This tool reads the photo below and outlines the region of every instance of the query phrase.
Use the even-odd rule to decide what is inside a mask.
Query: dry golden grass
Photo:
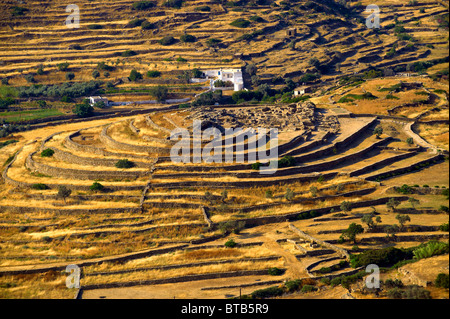
[[[65,282],[67,274],[51,271],[46,273],[8,276],[0,276],[0,298],[3,299],[73,299],[75,295],[76,289],[68,289]]]
[[[283,265],[283,261],[279,260],[280,261],[258,262],[243,262],[227,264],[207,265],[207,266],[183,268],[167,270],[157,270],[143,271],[113,275],[91,276],[84,277],[81,281],[83,285],[100,284],[104,283],[119,282],[133,281],[157,279],[191,275],[205,274],[209,273],[222,272],[246,270],[257,270],[268,269],[272,267],[277,267],[281,268]]]

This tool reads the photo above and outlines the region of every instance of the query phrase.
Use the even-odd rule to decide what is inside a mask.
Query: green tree
[[[419,205],[420,203],[420,201],[419,200],[412,197],[411,196],[408,200],[408,201],[411,205],[413,209],[415,209],[415,205]]]
[[[400,204],[400,200],[399,202],[398,200],[394,198],[390,198],[388,202],[386,204],[387,208],[392,211],[395,211],[397,206],[401,205]]]
[[[162,102],[166,100],[168,95],[168,88],[164,86],[160,86],[160,85],[155,87],[151,90],[150,94],[156,98],[158,100],[156,101]]]
[[[74,79],[75,76],[73,72],[67,72],[65,76],[66,80],[70,81]]]
[[[346,213],[351,211],[352,207],[351,208],[351,203],[347,201],[343,201],[340,206],[340,209]]]
[[[286,200],[290,201],[294,199],[294,192],[288,187],[286,190],[285,196],[284,196]]]
[[[342,238],[347,239],[351,241],[353,241],[354,244],[356,244],[356,235],[364,232],[364,228],[360,225],[355,223],[351,223],[348,228],[342,232]]]
[[[95,79],[99,77],[100,75],[99,71],[98,70],[94,70],[92,73],[92,77]]]
[[[379,139],[381,135],[382,133],[383,135],[383,131],[382,127],[378,126],[374,129],[373,134]]]
[[[313,186],[311,186],[309,190],[310,190],[311,195],[314,197],[318,196],[317,195],[318,190],[317,187]]]
[[[374,212],[370,212],[372,213],[365,214],[361,219],[362,222],[366,224],[367,224],[368,228],[371,229],[375,228],[377,225],[377,224],[381,223],[381,217],[379,216],[375,216]],[[374,219],[375,217],[375,221]]]
[[[132,70],[131,71],[129,77],[130,80],[134,82],[143,78],[141,73],[134,69]]]
[[[75,108],[73,109],[73,113],[77,115],[78,117],[83,118],[89,117],[93,115],[94,111],[94,108],[90,105],[86,103],[81,103],[83,104],[76,104]]]
[[[406,139],[406,143],[410,146],[414,144],[414,141],[412,137],[410,137]]]
[[[410,222],[411,220],[409,216],[410,215],[402,214],[397,214],[395,218],[397,219],[400,225],[400,229],[404,229],[403,228],[406,223],[406,222]]]
[[[66,204],[66,200],[71,194],[71,190],[69,189],[65,186],[59,186],[58,189],[57,197],[61,198],[63,199],[65,204]]]

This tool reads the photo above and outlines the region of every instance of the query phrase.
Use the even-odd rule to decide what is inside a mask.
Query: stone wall
[[[140,177],[149,175],[149,171],[108,171],[104,170],[100,171],[94,171],[62,168],[48,165],[34,161],[33,155],[37,152],[33,152],[28,155],[26,159],[26,163],[27,167],[33,170],[43,174],[60,177],[68,179],[83,180],[97,180],[101,179],[105,180],[118,179],[135,179]]]
[[[409,152],[392,157],[387,158],[374,163],[368,165],[360,169],[353,171],[348,174],[350,177],[353,176],[357,176],[362,175],[381,168],[386,166],[392,163],[408,158],[417,154],[417,151],[412,151],[414,152]]]
[[[302,231],[293,225],[289,223],[289,228],[302,238],[316,243],[322,246],[324,246],[335,251],[343,257],[347,259],[348,260],[350,259],[350,255],[346,250],[314,237],[307,234]]]
[[[367,180],[373,180],[382,179],[401,174],[405,174],[406,173],[411,172],[416,169],[420,169],[425,166],[430,165],[434,162],[438,162],[444,159],[443,155],[439,154],[432,157],[428,159],[417,162],[414,163],[408,166],[395,169],[382,173],[374,174],[365,178]]]
[[[135,145],[119,142],[115,140],[108,135],[107,136],[107,131],[110,126],[110,125],[104,127],[101,132],[99,136],[100,141],[102,141],[105,145],[114,149],[125,151],[135,152],[142,153],[156,153],[164,155],[168,155],[170,153],[170,149],[166,148],[150,146],[140,145]]]
[[[283,179],[273,180],[264,180],[242,181],[229,182],[211,181],[184,181],[180,182],[158,183],[152,183],[152,188],[163,188],[170,189],[188,187],[199,187],[222,188],[249,188],[257,186],[261,187],[266,186],[278,185],[287,184],[298,182],[304,182],[316,180],[322,175],[325,180],[330,179],[335,177],[339,173],[335,172],[330,173],[322,174],[311,174],[300,177],[296,177]]]
[[[84,145],[74,142],[73,138],[80,135],[82,130],[78,130],[65,138],[64,144],[67,148],[72,150],[77,151],[99,155],[108,156],[116,156],[122,158],[125,156],[128,158],[137,159],[148,159],[148,156],[142,155],[127,154],[112,152],[110,152],[102,148],[90,145]]]
[[[154,285],[170,283],[185,282],[212,279],[245,276],[267,275],[268,273],[267,268],[262,270],[247,270],[224,272],[214,273],[194,275],[189,275],[169,278],[148,280],[134,281],[118,283],[111,283],[92,285],[85,286],[81,287],[85,290],[100,289],[116,288],[121,287],[128,287],[140,285]]]
[[[100,166],[115,167],[115,165],[118,161],[120,159],[126,156],[128,154],[124,154],[121,158],[111,159],[100,158],[82,157],[73,154],[68,152],[63,151],[54,147],[49,147],[55,152],[53,157],[58,160],[70,163],[81,165],[96,166]],[[150,168],[155,164],[151,163],[148,163],[136,161],[133,161],[135,167],[140,168]]]

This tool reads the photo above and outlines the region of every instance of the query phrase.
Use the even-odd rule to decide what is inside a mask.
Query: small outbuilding
[[[294,89],[294,96],[304,95],[304,94],[312,92],[312,88],[308,86],[300,86],[302,87],[298,87]]]

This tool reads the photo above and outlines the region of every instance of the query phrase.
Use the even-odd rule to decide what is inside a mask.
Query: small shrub
[[[99,29],[103,29],[103,26],[98,24],[91,24],[86,27],[89,29],[95,30]]]
[[[127,159],[120,159],[115,165],[116,168],[127,169],[134,167],[134,163],[130,161]]]
[[[137,55],[137,53],[135,51],[131,50],[127,50],[122,53],[121,54],[122,57],[128,57]]]
[[[57,64],[57,66],[58,70],[63,71],[67,71],[69,66],[69,63],[67,62],[63,62],[65,63],[61,63]]]
[[[196,41],[196,37],[192,35],[188,34],[182,34],[184,35],[180,36],[180,41],[185,42],[185,43],[188,42],[194,42]]]
[[[239,18],[230,23],[231,26],[233,26],[241,28],[246,28],[250,26],[251,22],[242,18]]]
[[[101,183],[95,182],[90,186],[90,190],[95,191],[101,191],[105,188],[104,187]]]
[[[441,273],[439,273],[434,283],[436,287],[439,287],[448,289],[449,287],[449,274]]]
[[[224,245],[229,248],[234,248],[237,244],[233,239],[229,239]]]
[[[161,72],[155,70],[151,70],[146,73],[147,77],[150,77],[155,78],[160,76],[161,74]]]
[[[270,297],[274,297],[283,295],[284,291],[282,288],[277,287],[273,286],[275,287],[271,287],[254,291],[255,292],[251,293],[251,297],[254,299],[261,299]]]
[[[132,9],[140,11],[155,7],[157,5],[153,2],[149,1],[139,1],[132,4]]]
[[[32,184],[31,187],[32,189],[39,190],[45,190],[50,188],[46,185],[42,183],[34,183],[36,184]]]
[[[54,155],[54,150],[49,148],[46,149],[41,152],[41,157],[50,157]]]
[[[155,29],[156,27],[157,26],[153,23],[150,23],[150,22],[146,20],[142,22],[141,27],[144,30]]]
[[[283,274],[284,272],[284,271],[276,267],[273,267],[268,269],[268,274],[274,276],[278,276]]]
[[[306,293],[306,292],[310,292],[317,291],[318,289],[317,287],[310,285],[304,285],[301,290],[301,292]]]
[[[159,40],[159,43],[162,45],[170,45],[174,43],[175,43],[175,38],[174,38],[171,36],[166,36]]]
[[[129,79],[134,82],[135,82],[143,78],[141,73],[134,69],[130,71]]]
[[[404,285],[402,281],[398,279],[393,280],[391,279],[387,279],[384,284],[386,287],[387,288],[402,288]]]

